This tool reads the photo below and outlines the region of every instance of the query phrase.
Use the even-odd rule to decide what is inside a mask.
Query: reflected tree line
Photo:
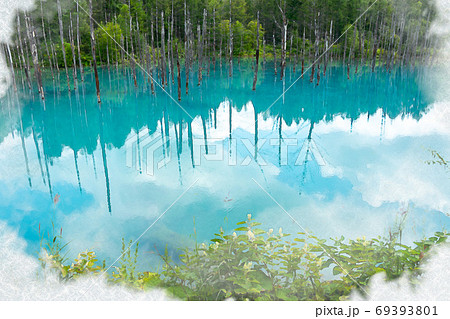
[[[251,77],[246,77],[245,72],[252,73],[251,62],[242,61],[241,65],[234,65],[235,70],[242,72],[242,79],[229,79],[224,82],[219,73],[227,71],[227,66],[216,68],[217,75],[204,80],[204,86],[190,85],[191,93],[180,105],[159,90],[156,95],[149,94],[152,84],[145,80],[145,73],[137,72],[137,79],[147,84],[136,89],[133,79],[127,73],[129,69],[99,69],[99,79],[103,89],[101,106],[97,104],[95,81],[87,81],[75,92],[69,92],[64,85],[46,87],[47,95],[45,101],[26,92],[20,93],[10,92],[2,101],[1,117],[0,122],[10,126],[1,128],[0,141],[12,132],[20,136],[30,188],[32,187],[31,176],[28,159],[32,151],[37,154],[42,182],[47,185],[51,198],[55,196],[52,189],[51,168],[54,159],[61,157],[64,147],[69,147],[73,153],[74,169],[81,193],[83,187],[79,171],[79,157],[83,156],[92,163],[92,173],[105,179],[108,208],[111,213],[110,186],[108,164],[108,149],[123,147],[131,132],[139,132],[143,128],[149,129],[147,134],[159,133],[165,147],[163,152],[169,152],[170,143],[175,143],[181,179],[180,155],[187,151],[195,168],[193,137],[193,125],[202,125],[195,130],[203,133],[205,153],[208,153],[208,133],[218,126],[218,111],[222,102],[229,101],[231,106],[227,111],[229,116],[228,131],[230,143],[233,137],[233,110],[239,112],[251,102],[254,109],[254,118],[247,119],[250,123],[254,122],[255,160],[258,156],[258,118],[273,118],[281,143],[284,125],[309,123],[307,140],[311,141],[314,125],[322,121],[331,121],[338,115],[353,121],[365,114],[369,118],[382,108],[383,119],[409,115],[418,120],[429,102],[417,87],[418,73],[395,69],[389,74],[383,71],[373,72],[369,69],[363,70],[349,81],[345,67],[330,67],[326,78],[320,87],[306,80],[296,85],[296,89],[285,93],[270,70],[263,70],[260,80],[262,89],[250,95],[253,82]],[[292,68],[287,68],[286,81],[293,81],[297,76]],[[34,149],[27,149],[25,141],[32,137]],[[94,155],[96,149],[101,151],[101,164]],[[176,90],[176,85],[166,87],[169,93]],[[146,137],[138,134],[138,150],[140,140]],[[271,106],[271,102],[281,96],[278,102]],[[93,72],[84,75],[93,79]]]

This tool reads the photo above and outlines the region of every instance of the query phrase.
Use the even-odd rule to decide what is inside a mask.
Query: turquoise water
[[[171,254],[177,255],[177,248],[209,240],[221,226],[227,232],[250,214],[268,229],[282,227],[284,233],[297,233],[305,229],[323,238],[341,236],[354,237],[386,235],[405,214],[404,240],[409,242],[449,227],[450,197],[450,177],[442,167],[424,164],[431,158],[430,148],[449,156],[450,133],[432,96],[426,88],[428,81],[423,69],[387,72],[381,69],[374,73],[364,69],[347,77],[346,69],[330,66],[318,84],[309,82],[309,73],[295,83],[300,74],[289,68],[284,82],[275,76],[269,62],[260,73],[256,92],[251,91],[253,72],[250,63],[236,61],[233,78],[229,80],[226,66],[211,68],[209,77],[204,73],[202,84],[197,86],[197,75],[192,73],[188,96],[182,78],[182,98],[178,105],[158,87],[153,97],[148,79],[138,71],[138,88],[134,87],[129,68],[100,69],[101,107],[97,104],[93,75],[88,70],[85,83],[69,93],[62,74],[57,86],[47,77],[45,105],[37,96],[23,91],[20,80],[17,96],[12,90],[1,100],[0,117],[0,218],[18,231],[28,243],[28,253],[33,254],[39,250],[39,230],[48,231],[53,223],[58,232],[62,227],[64,240],[70,242],[70,254],[93,248],[108,264],[120,255],[121,239],[132,240],[139,238],[142,260],[157,265],[155,250],[161,252],[167,246]],[[170,84],[165,90],[177,100],[176,78],[175,85]]]

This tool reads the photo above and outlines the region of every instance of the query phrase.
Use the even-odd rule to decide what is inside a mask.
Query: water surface
[[[72,254],[92,248],[110,263],[120,255],[121,239],[134,240],[140,236],[141,258],[157,266],[155,251],[162,252],[166,246],[172,254],[177,254],[177,248],[209,240],[221,226],[227,232],[250,214],[267,228],[283,228],[284,233],[296,233],[306,229],[320,237],[351,237],[387,235],[403,217],[407,215],[403,239],[410,242],[449,227],[450,185],[448,175],[443,168],[425,164],[431,157],[429,149],[440,150],[445,156],[450,144],[450,131],[442,124],[439,106],[424,90],[427,81],[424,70],[395,70],[389,73],[381,69],[374,73],[364,69],[351,73],[348,80],[345,68],[329,67],[326,75],[311,83],[307,72],[302,80],[290,67],[283,82],[275,75],[269,62],[261,72],[255,93],[251,89],[253,77],[251,63],[235,63],[233,79],[228,79],[226,65],[211,67],[209,77],[205,72],[202,83],[198,85],[197,75],[192,72],[189,95],[185,94],[183,77],[182,100],[177,104],[158,87],[154,96],[146,75],[138,71],[138,88],[134,88],[129,69],[120,67],[102,68],[100,74],[102,105],[98,107],[92,73],[87,73],[85,82],[69,93],[62,73],[60,86],[47,77],[45,103],[20,87],[17,96],[12,90],[1,100],[0,117],[0,217],[28,241],[28,253],[35,253],[39,248],[39,225],[44,232],[50,230],[52,221],[58,233],[61,227]],[[177,101],[177,87],[169,80],[168,93]],[[293,222],[286,211],[298,222]]]

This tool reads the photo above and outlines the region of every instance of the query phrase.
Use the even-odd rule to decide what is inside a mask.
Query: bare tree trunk
[[[361,31],[362,32],[362,36],[361,51],[361,65],[364,66],[366,62],[365,60],[366,58],[365,40],[365,32],[363,27]]]
[[[213,12],[213,55],[212,59],[213,63],[213,69],[215,72],[216,58],[216,27],[215,14],[216,12],[214,7]]]
[[[330,25],[330,29],[328,37],[326,35],[326,55],[325,59],[324,72],[323,70],[324,75],[325,75],[328,63],[329,63],[330,57],[331,55],[329,51],[329,42],[332,46],[332,42],[333,24],[333,20],[331,20]]]
[[[284,76],[284,72],[286,64],[286,60],[287,38],[287,28],[288,24],[286,16],[286,1],[280,1],[280,4],[278,4],[278,7],[281,13],[282,19],[282,25],[278,25],[278,22],[277,25],[280,29],[281,27],[281,66],[280,79],[282,80]]]
[[[304,71],[305,62],[306,44],[306,40],[305,29],[304,27],[303,33],[303,37],[302,42],[303,40],[302,47],[302,63],[301,76],[303,79]]]
[[[203,19],[202,34],[200,46],[200,55],[201,55],[199,59],[200,67],[200,75],[199,85],[202,79],[202,78],[203,62],[203,55],[205,55],[203,51],[206,51],[206,47],[205,42],[206,42],[207,22],[207,11],[208,10],[204,9],[203,14]]]
[[[153,65],[152,70],[152,76],[154,75],[153,70],[153,68],[156,68],[155,48],[154,43],[154,29],[153,20],[152,18],[151,27],[151,43],[152,61]]]
[[[296,50],[294,63],[293,68],[294,75],[295,74],[298,63],[299,55],[299,40],[298,33],[296,33]]]
[[[77,88],[77,83],[78,79],[77,72],[76,57],[74,41],[73,25],[72,21],[72,17],[71,13],[69,13],[70,23],[69,33],[69,37],[70,41],[72,54],[73,66],[73,72],[74,90],[78,89]]]
[[[32,90],[32,86],[30,77],[29,72],[30,69],[26,59],[25,60],[25,55],[24,53],[22,40],[21,36],[20,23],[20,16],[21,15],[17,14],[17,28],[19,45],[20,49],[20,53],[19,55],[21,56],[24,70],[28,86],[28,87],[30,91]]]
[[[54,46],[51,40],[50,39],[50,43],[52,54],[54,61],[54,65],[56,65],[58,81],[59,81],[60,77],[60,71],[57,59],[56,51]]]
[[[42,76],[40,67],[39,63],[39,59],[37,50],[36,37],[36,33],[30,17],[29,17],[26,12],[24,15],[25,19],[28,37],[30,43],[31,49],[32,59],[34,67],[35,75],[37,81],[39,92],[43,101],[45,98],[44,91],[42,83]]]
[[[67,82],[69,93],[70,91],[70,82],[68,69],[67,64],[65,48],[64,44],[63,27],[62,18],[62,14],[60,0],[57,0],[58,19],[59,21],[59,31],[60,35],[61,47],[64,63],[65,67]]]
[[[131,60],[133,76],[133,79],[135,87],[137,87],[136,69],[136,65],[134,49],[132,32],[133,32],[132,22],[131,9],[131,5],[130,0],[128,2],[129,9],[130,7],[129,14],[129,35],[131,50]],[[88,0],[91,1],[93,0]]]
[[[264,36],[263,37],[263,65],[267,64],[266,63],[266,42]]]
[[[259,15],[259,10],[257,13],[257,21],[256,40],[256,51],[255,58],[256,56],[255,72],[254,77],[252,90],[255,91],[256,89],[257,79],[259,64],[259,30],[260,26]]]
[[[329,48],[328,37],[328,32],[326,29],[325,34],[325,44],[324,67],[323,74],[325,77],[326,68],[327,70],[328,58],[328,52]]]
[[[17,88],[15,74],[15,70],[14,68],[12,56],[9,44],[7,42],[6,46],[10,63],[11,67],[11,75],[12,75],[14,91],[17,92]]]
[[[84,82],[84,72],[82,63],[81,58],[81,49],[80,47],[81,43],[80,39],[79,22],[79,8],[78,1],[76,5],[77,19],[77,46],[79,63],[80,71],[81,81]]]
[[[110,70],[110,61],[109,46],[109,37],[107,40],[106,47],[107,63],[108,73]]]
[[[165,47],[165,35],[164,16],[164,11],[161,11],[161,47],[162,51],[161,55],[162,63],[162,78],[163,86],[167,85],[166,70],[166,66]]]
[[[42,28],[42,32],[44,40],[46,51],[48,57],[50,69],[51,69],[52,79],[54,79],[54,75],[53,66],[50,54],[46,37],[45,27],[44,20],[44,16],[43,9],[42,0],[40,0],[41,18]]]
[[[174,84],[174,60],[174,56],[173,52],[174,48],[173,49],[174,35],[174,1],[172,0],[171,19],[171,24],[170,39],[171,39],[169,47],[170,51],[170,58],[171,70],[171,74],[172,84]]]
[[[312,83],[314,79],[315,68],[317,61],[318,63],[319,55],[319,37],[320,39],[318,27],[317,19],[315,16],[314,21],[314,35],[315,39],[314,46],[314,59],[312,67],[311,76],[310,82]],[[318,17],[320,16],[320,12],[319,11],[317,15]]]
[[[197,42],[198,52],[197,51],[198,59],[198,84],[196,85],[200,86],[202,78],[202,40],[200,28],[200,25],[197,25],[197,38],[198,38]]]
[[[358,31],[359,43],[359,54],[362,54],[361,48],[362,50],[361,41],[361,33],[363,30],[363,28],[362,28]],[[358,58],[357,57],[355,53],[355,75],[358,71],[359,63],[360,59]],[[358,23],[359,25],[359,22]]]
[[[125,65],[124,54],[124,50],[122,49],[120,51],[121,58],[122,72],[125,76]],[[121,46],[121,48],[123,48],[125,47],[125,40],[123,34],[121,34],[120,42]]]
[[[181,83],[180,66],[178,50],[178,45],[176,42],[175,47],[175,51],[177,67],[177,75],[178,93],[178,100],[181,101]],[[181,128],[180,129],[181,131]]]
[[[186,91],[186,95],[188,94],[189,90],[189,54],[190,50],[189,35],[189,31],[190,25],[189,27],[190,22],[189,21],[187,9],[186,0],[185,0],[184,5],[184,12],[185,20],[184,18],[185,30],[185,75],[186,81],[185,85]]]
[[[277,63],[276,46],[275,36],[274,33],[272,37],[273,39],[273,48],[274,64],[274,72],[276,76],[277,74]]]
[[[153,67],[152,61],[150,56],[150,52],[147,52],[148,56],[148,62],[150,66],[149,71],[150,76],[149,76],[151,84],[151,91],[154,96],[155,94],[155,90],[153,74],[154,74],[153,70],[154,66]],[[149,51],[148,48],[147,51]]]
[[[374,41],[373,45],[372,62],[372,72],[374,72],[375,67],[376,63],[378,46],[377,39],[377,35],[379,22],[379,18],[377,15],[377,19],[376,26],[374,32]]]
[[[347,35],[348,35],[346,31],[345,36],[345,37],[343,56],[342,54],[343,58],[343,64],[345,67],[346,63],[346,59],[347,45]]]
[[[94,30],[92,14],[93,14],[92,9],[92,0],[89,0],[90,26],[91,47],[92,56],[93,60],[93,66],[95,77],[96,87],[97,97],[97,101],[99,105],[100,107],[101,105],[100,91],[98,74],[97,68],[96,53]]]
[[[25,84],[24,75],[23,75],[25,67],[23,65],[20,53],[19,44],[16,44],[17,57],[18,63],[18,68],[21,72],[21,78],[22,88],[24,92],[25,90]],[[31,91],[31,88],[30,89]]]
[[[229,13],[229,57],[229,77],[232,77],[233,73],[233,41],[232,22],[232,0],[229,0],[229,6],[230,4]]]
[[[293,35],[291,32],[290,41],[289,57],[289,61],[292,65],[292,58],[293,54],[292,53],[293,39]]]
[[[147,69],[148,82],[150,82],[151,86],[151,91],[154,96],[155,93],[154,87],[153,72],[152,73],[153,68],[150,53],[150,48],[146,40],[146,36],[144,36],[144,40],[145,54]]]

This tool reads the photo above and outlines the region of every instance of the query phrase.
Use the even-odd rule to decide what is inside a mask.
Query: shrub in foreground
[[[122,246],[123,255],[118,266],[111,273],[105,272],[105,264],[99,266],[94,252],[87,252],[80,254],[71,265],[60,255],[62,250],[55,239],[45,247],[47,257],[44,263],[57,270],[61,280],[72,280],[82,275],[104,273],[112,284],[120,284],[143,290],[157,287],[164,288],[175,297],[185,300],[223,300],[229,298],[237,300],[345,300],[353,289],[357,289],[363,294],[371,276],[384,271],[388,280],[396,279],[406,272],[412,284],[416,283],[421,272],[421,265],[428,255],[431,247],[446,241],[448,236],[446,232],[438,232],[432,237],[414,243],[412,247],[399,243],[400,233],[391,234],[390,238],[359,239],[346,241],[343,237],[328,241],[306,233],[297,233],[295,237],[284,233],[281,228],[277,231],[260,229],[261,224],[253,220],[249,214],[247,221],[240,222],[231,234],[225,234],[222,229],[215,235],[210,244],[200,244],[191,249],[185,247],[179,257],[179,262],[172,261],[167,251],[161,255],[164,265],[160,272],[136,272],[138,245],[130,249],[131,244]]]

